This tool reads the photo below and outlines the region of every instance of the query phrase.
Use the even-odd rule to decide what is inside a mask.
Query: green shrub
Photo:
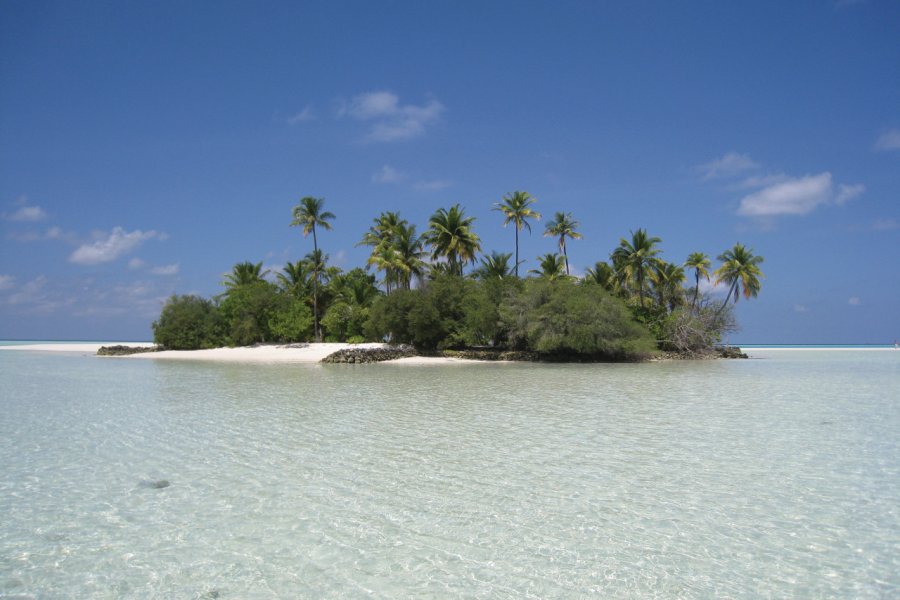
[[[154,342],[170,349],[185,350],[212,348],[223,344],[223,323],[219,309],[210,301],[194,295],[173,295],[166,302],[157,321],[152,324]]]
[[[273,340],[284,342],[299,342],[311,339],[313,334],[313,318],[312,311],[304,301],[283,292],[279,297],[268,319],[268,328]]]
[[[551,281],[536,279],[526,281],[521,292],[511,296],[500,308],[501,320],[508,331],[511,344],[516,347],[550,355],[566,356],[571,355],[621,360],[639,359],[651,355],[655,350],[655,342],[647,329],[635,322],[628,310],[620,300],[612,297],[599,286],[579,285],[567,280]]]
[[[273,336],[269,328],[269,322],[277,312],[282,299],[273,285],[265,281],[256,281],[231,288],[220,306],[225,322],[227,343],[234,346],[243,346],[272,340]]]

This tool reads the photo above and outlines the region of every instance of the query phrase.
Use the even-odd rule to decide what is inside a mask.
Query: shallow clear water
[[[271,366],[203,364],[7,351],[0,353],[0,597],[74,598],[459,597],[898,597],[900,585],[900,351],[758,351],[767,359],[627,365]]]

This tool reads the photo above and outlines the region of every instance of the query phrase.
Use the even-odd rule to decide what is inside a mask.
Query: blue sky
[[[364,264],[367,250],[354,246],[379,212],[396,209],[422,230],[435,209],[459,203],[473,216],[485,250],[513,251],[513,232],[490,207],[509,191],[528,190],[545,216],[568,210],[580,221],[584,239],[569,244],[570,261],[579,271],[609,256],[621,237],[640,227],[663,239],[664,259],[681,263],[692,250],[716,256],[739,241],[765,257],[763,289],[758,299],[737,304],[742,329],[731,341],[750,343],[889,343],[900,335],[900,3],[890,0],[766,2],[154,2],[52,2],[12,0],[0,3],[0,339],[146,339],[163,300],[173,293],[218,294],[223,273],[245,259],[276,268],[309,252],[312,243],[289,225],[292,207],[305,195],[321,197],[338,218],[319,244],[343,269]],[[539,224],[520,241],[526,269],[556,246]]]

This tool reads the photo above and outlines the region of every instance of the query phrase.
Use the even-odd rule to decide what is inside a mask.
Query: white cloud
[[[728,285],[724,283],[716,283],[715,278],[709,279],[711,280],[701,279],[699,283],[699,290],[701,294],[718,295],[724,296],[728,291]]]
[[[799,313],[804,313],[808,312],[808,308],[804,305],[798,304],[794,304],[793,307],[794,312]]]
[[[158,266],[150,269],[150,273],[161,276],[170,276],[178,274],[180,270],[180,263],[175,263],[170,265]]]
[[[822,204],[832,204],[841,205],[863,193],[865,186],[861,184],[851,185],[840,184],[835,192],[831,172],[824,172],[819,174],[793,178],[788,178],[766,186],[759,190],[748,195],[741,199],[738,214],[743,216],[760,217],[768,217],[786,215],[806,215]]]
[[[858,306],[862,303],[859,297],[853,296],[855,297],[850,297],[848,300],[848,304],[852,306]]]
[[[152,230],[147,232],[136,230],[128,233],[122,227],[114,227],[109,234],[98,233],[94,242],[79,246],[69,257],[70,262],[83,265],[94,265],[112,261],[125,254],[134,250],[146,241],[154,238],[162,240],[166,239],[166,235]]]
[[[14,287],[14,283],[15,277],[8,275],[0,275],[0,290],[6,290],[10,289]]]
[[[4,217],[9,221],[26,222],[34,222],[43,220],[47,217],[47,213],[39,206],[22,206],[13,213]]]
[[[385,165],[376,173],[372,176],[372,180],[374,183],[387,184],[391,184],[398,183],[406,179],[406,175],[390,166]]]
[[[303,108],[303,110],[287,118],[287,123],[290,125],[296,125],[301,123],[310,121],[315,119],[315,115],[313,111],[312,105],[308,105]]]
[[[704,181],[714,179],[734,176],[745,171],[758,168],[759,164],[754,161],[746,154],[741,154],[734,152],[729,152],[721,157],[696,167]]]
[[[147,264],[142,259],[135,257],[130,259],[128,263],[128,268],[132,270],[137,270],[142,268]]]
[[[886,132],[878,138],[874,147],[878,150],[886,151],[891,150],[896,150],[900,149],[900,129],[893,129]]]
[[[338,117],[348,116],[357,120],[373,123],[364,140],[375,142],[387,142],[414,138],[424,134],[426,126],[437,120],[446,108],[435,99],[431,99],[421,106],[411,104],[401,105],[397,95],[389,91],[374,91],[355,96],[349,103],[343,103],[338,110]]]

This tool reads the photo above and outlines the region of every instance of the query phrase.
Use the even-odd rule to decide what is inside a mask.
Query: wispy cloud
[[[8,238],[16,241],[25,242],[48,241],[62,241],[73,244],[78,244],[78,236],[72,232],[67,232],[56,226],[52,226],[42,232],[38,231],[15,232],[8,234]]]
[[[286,120],[289,125],[295,125],[314,120],[316,117],[312,105],[307,105],[299,112],[287,118]]]
[[[5,290],[11,289],[14,287],[15,277],[10,275],[0,275],[0,291]]]
[[[718,295],[724,296],[728,290],[728,285],[724,283],[717,283],[715,279],[705,280],[707,279],[701,279],[699,283],[699,290],[701,294]]]
[[[865,185],[861,184],[847,185],[839,183],[837,192],[834,198],[834,203],[840,206],[844,204],[848,201],[861,195],[866,190]]]
[[[878,219],[872,224],[872,229],[878,231],[885,231],[894,230],[900,228],[900,222],[893,218],[884,218]]]
[[[364,93],[356,96],[348,102],[340,102],[338,110],[338,117],[347,117],[370,123],[370,129],[364,139],[371,142],[387,142],[411,139],[423,135],[427,126],[438,120],[445,108],[438,100],[431,99],[421,105],[401,104],[398,96],[392,92],[383,90]]]
[[[140,230],[129,232],[120,227],[115,227],[108,233],[97,233],[93,242],[79,246],[69,257],[70,262],[82,265],[94,265],[113,261],[137,248],[147,240],[154,239],[164,240],[168,236],[153,230],[145,232]]]
[[[749,157],[747,154],[741,154],[734,152],[729,152],[724,155],[709,162],[697,166],[696,169],[701,175],[701,179],[705,181],[715,179],[735,176],[750,170],[757,169],[760,165]]]
[[[180,271],[180,263],[176,263],[168,265],[154,267],[150,269],[150,273],[155,275],[162,276],[172,276],[178,274]]]
[[[900,149],[900,129],[892,129],[881,135],[876,142],[875,147],[876,150],[887,151]]]
[[[3,217],[7,220],[17,222],[35,222],[43,220],[48,216],[45,210],[39,206],[33,205],[35,206],[22,206],[12,213]]]
[[[841,205],[863,193],[866,187],[861,184],[851,185],[839,184],[836,191],[830,171],[818,174],[784,179],[768,185],[742,198],[737,213],[742,216],[757,217],[770,217],[788,215],[806,215],[822,205],[830,204]]]
[[[372,176],[372,180],[374,183],[385,184],[395,184],[404,181],[407,177],[407,175],[390,166],[384,165],[381,169]]]
[[[794,304],[793,307],[794,312],[799,313],[804,313],[808,312],[809,308],[804,305],[800,304]]]
[[[419,192],[433,192],[445,189],[454,185],[451,181],[442,179],[422,180],[412,180],[410,174],[396,169],[385,164],[380,170],[373,174],[372,179],[372,183],[397,185],[403,184],[412,189]]]
[[[853,296],[848,299],[848,304],[851,306],[857,306],[861,305],[861,300],[859,297]]]
[[[440,191],[452,186],[453,182],[446,180],[432,180],[428,181],[420,181],[413,184],[414,189],[419,191],[430,192]]]

